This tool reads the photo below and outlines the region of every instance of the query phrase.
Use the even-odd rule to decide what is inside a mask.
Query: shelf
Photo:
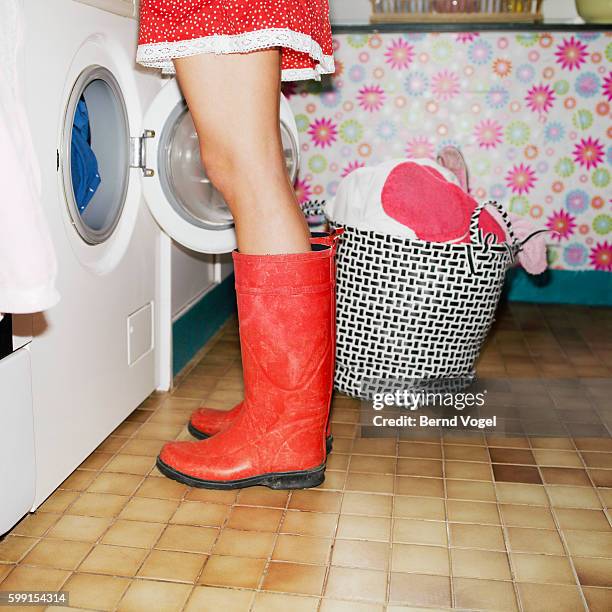
[[[373,24],[369,23],[359,24],[332,24],[332,34],[349,34],[383,32],[454,32],[481,31],[506,32],[510,31],[521,32],[556,31],[578,32],[585,31],[612,31],[612,24],[591,24],[556,21],[543,21],[534,23],[411,23],[385,23]]]

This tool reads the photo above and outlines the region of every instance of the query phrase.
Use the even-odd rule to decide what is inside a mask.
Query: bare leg
[[[244,54],[201,54],[174,60],[177,76],[191,113],[200,141],[202,159],[210,179],[223,195],[234,217],[239,250],[246,254],[272,254],[305,252],[310,251],[309,232],[287,174],[282,149],[279,121],[280,79],[280,51],[275,48]]]

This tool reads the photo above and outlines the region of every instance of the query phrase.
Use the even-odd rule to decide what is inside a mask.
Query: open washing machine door
[[[140,161],[143,172],[143,192],[149,208],[160,227],[174,240],[184,246],[195,251],[212,254],[229,252],[237,246],[232,215],[221,195],[207,177],[201,161],[198,138],[191,116],[176,80],[172,79],[163,88],[154,100],[146,114],[144,123],[146,129],[142,137],[133,146],[133,153]],[[282,139],[288,171],[293,182],[299,165],[298,131],[293,114],[286,99],[282,96],[280,118]]]

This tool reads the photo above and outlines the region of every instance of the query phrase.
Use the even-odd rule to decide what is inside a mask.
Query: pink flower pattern
[[[571,70],[578,69],[585,63],[588,55],[587,49],[587,45],[577,40],[573,36],[568,40],[564,40],[562,44],[558,46],[558,49],[556,53],[557,61],[563,69]]]
[[[549,112],[553,105],[555,98],[554,90],[548,85],[539,84],[532,87],[528,92],[525,98],[528,107],[531,111],[539,113],[545,113]]]
[[[575,145],[573,153],[574,159],[580,166],[584,167],[588,170],[596,167],[602,163],[604,158],[604,148],[601,144],[598,139],[594,139],[589,136],[587,139],[582,138],[579,143]]]
[[[399,38],[392,41],[385,54],[386,61],[392,69],[405,69],[409,67],[413,61],[415,53],[414,52],[414,47],[407,42],[403,38]]]
[[[551,237],[559,241],[568,239],[574,232],[576,227],[575,218],[565,211],[563,210],[555,211],[548,219],[546,227],[552,231]]]
[[[521,164],[517,166],[516,165],[507,173],[506,178],[507,185],[512,191],[514,193],[519,195],[529,193],[534,187],[536,180],[536,174],[529,165]]]
[[[317,119],[311,124],[308,132],[311,137],[313,142],[316,147],[324,148],[332,145],[337,139],[337,134],[338,134],[336,125],[329,119],[325,118]]]

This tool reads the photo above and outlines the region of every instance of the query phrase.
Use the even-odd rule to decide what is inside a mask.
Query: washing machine
[[[134,61],[137,35],[136,20],[74,0],[24,0],[27,50],[25,76],[27,110],[42,171],[43,203],[58,258],[58,288],[63,299],[55,308],[34,317],[30,347],[36,464],[36,493],[32,508],[39,505],[126,416],[155,389],[168,389],[172,376],[172,248],[175,243],[186,251],[212,254],[229,253],[235,246],[235,235],[230,211],[203,171],[194,126],[176,81],[137,66]],[[76,121],[83,123],[83,107],[86,111],[87,145],[95,157],[99,178],[86,202],[77,196],[77,182],[83,171],[75,139]],[[289,105],[283,100],[280,120],[289,171],[294,178],[299,164],[297,128]]]

